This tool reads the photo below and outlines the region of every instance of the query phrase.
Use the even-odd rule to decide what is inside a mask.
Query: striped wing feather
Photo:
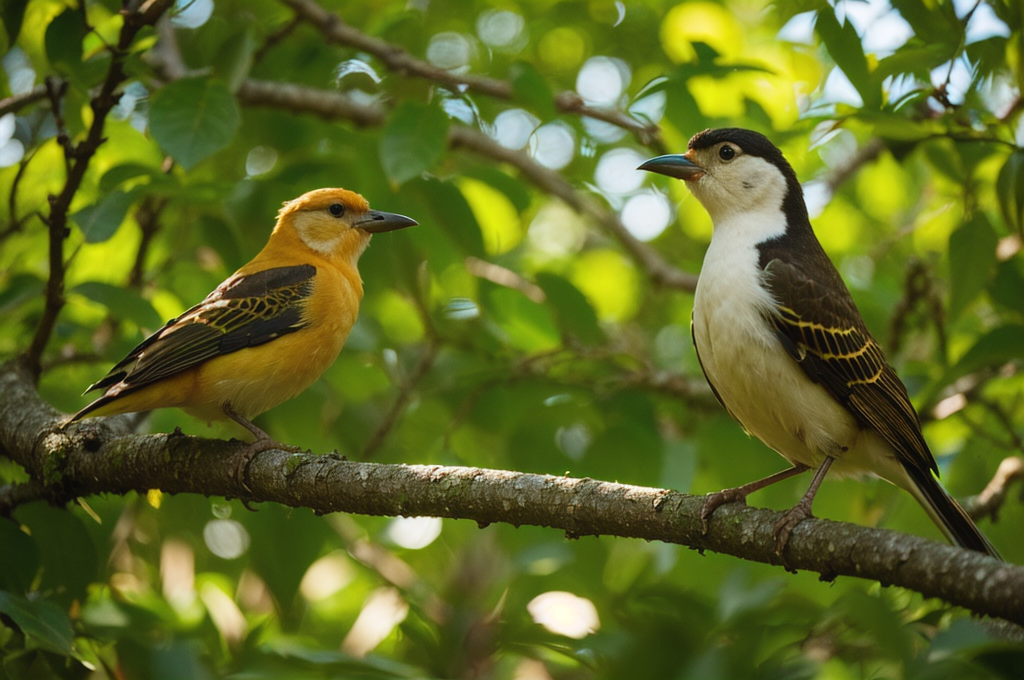
[[[777,313],[770,318],[781,342],[810,378],[823,386],[864,425],[877,431],[896,451],[904,465],[919,472],[939,471],[922,435],[919,420],[904,386],[887,361],[880,347],[870,334],[845,287],[827,290],[793,264],[774,258],[765,267],[767,286],[777,302]]]
[[[233,275],[200,303],[169,322],[160,330],[139,344],[101,380],[91,386],[88,391],[113,388],[111,396],[124,394],[195,366],[214,357],[268,342],[282,335],[297,331],[305,325],[302,316],[303,301],[311,294],[316,269],[311,264],[265,270],[248,275]]]

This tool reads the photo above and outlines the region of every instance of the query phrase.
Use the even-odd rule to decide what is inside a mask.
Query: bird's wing
[[[776,258],[765,265],[765,283],[777,304],[770,320],[780,341],[810,379],[824,387],[862,423],[878,432],[892,447],[905,467],[918,473],[938,472],[934,459],[921,433],[920,422],[902,382],[888,363],[880,347],[870,334],[844,285],[825,287],[807,275],[795,264]]]
[[[135,348],[104,377],[87,390],[110,389],[113,394],[121,395],[185,370],[211,358],[269,342],[282,335],[294,332],[304,327],[303,310],[305,300],[311,294],[316,270],[311,264],[270,269],[245,275],[237,274],[228,279],[200,303],[174,319]]]
[[[739,422],[726,405],[703,365],[697,343],[695,329],[691,320],[691,337],[696,355],[703,374],[713,394],[717,400],[730,415]]]

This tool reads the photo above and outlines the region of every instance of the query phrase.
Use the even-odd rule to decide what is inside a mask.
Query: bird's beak
[[[371,234],[397,230],[418,225],[416,221],[408,217],[399,214],[370,210],[361,219],[354,223],[355,227]]]
[[[638,169],[657,173],[671,177],[688,181],[696,180],[705,174],[705,170],[685,155],[671,154],[657,157],[647,161],[638,167]]]

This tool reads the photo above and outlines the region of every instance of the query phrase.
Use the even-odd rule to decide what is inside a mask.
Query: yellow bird
[[[405,216],[372,210],[361,195],[341,188],[323,188],[283,204],[266,247],[203,300],[139,344],[103,378],[85,391],[104,389],[103,395],[71,417],[71,423],[82,418],[177,407],[206,421],[229,418],[246,428],[257,439],[240,458],[240,479],[249,460],[261,450],[280,446],[250,419],[304,391],[336,360],[358,315],[364,288],[356,265],[373,234],[412,226],[418,223]]]

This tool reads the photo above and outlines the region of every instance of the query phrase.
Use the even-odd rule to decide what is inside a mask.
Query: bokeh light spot
[[[527,610],[535,622],[553,633],[576,639],[581,639],[599,630],[600,622],[596,608],[590,600],[565,591],[550,591],[541,594],[532,599],[527,606]]]

